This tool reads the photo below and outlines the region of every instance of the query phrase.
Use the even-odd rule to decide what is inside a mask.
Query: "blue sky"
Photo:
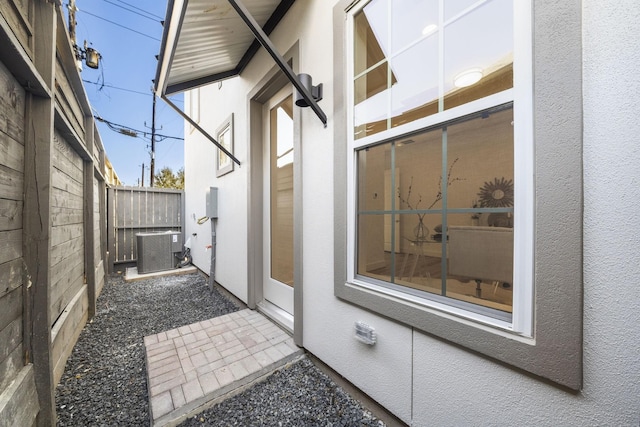
[[[152,102],[151,89],[157,62],[155,56],[159,54],[162,29],[160,21],[165,19],[167,1],[157,0],[76,0],[77,43],[81,48],[85,41],[102,55],[100,69],[96,70],[83,66],[82,77],[94,114],[110,122],[137,130],[148,132],[148,136],[131,137],[112,130],[104,123],[98,122],[98,128],[107,154],[121,180],[128,186],[139,185],[143,162],[145,166],[145,186],[149,186],[150,137],[152,118]],[[156,173],[165,165],[175,172],[184,165],[183,141],[169,138],[156,141],[155,167]],[[156,113],[156,134],[183,138],[183,120],[175,111],[161,100],[157,98]],[[178,106],[183,107],[182,95],[172,98]],[[68,0],[65,0],[63,12],[68,16]]]

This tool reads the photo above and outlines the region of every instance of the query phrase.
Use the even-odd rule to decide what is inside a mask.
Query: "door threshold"
[[[294,319],[293,315],[292,315],[281,308],[266,300],[263,300],[257,304],[257,309],[266,316],[268,317],[280,326],[292,334],[294,329]]]

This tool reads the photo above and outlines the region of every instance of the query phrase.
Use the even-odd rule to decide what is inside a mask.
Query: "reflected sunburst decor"
[[[514,191],[513,180],[507,180],[503,177],[499,179],[496,177],[493,182],[485,182],[484,185],[477,194],[479,198],[480,206],[493,208],[502,207],[509,207],[513,206],[514,200]]]

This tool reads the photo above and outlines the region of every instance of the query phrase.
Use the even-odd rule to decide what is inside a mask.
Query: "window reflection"
[[[356,139],[416,120],[513,87],[513,11],[512,0],[491,0],[486,2],[446,1],[443,18],[438,9],[438,1],[409,1],[400,6],[388,0],[372,0],[355,17],[354,76],[354,130]],[[464,87],[455,86],[455,78],[469,69],[481,70],[481,77],[478,82]]]

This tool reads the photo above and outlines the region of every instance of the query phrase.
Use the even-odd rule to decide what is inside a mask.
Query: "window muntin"
[[[372,0],[354,14],[354,138],[359,139],[416,120],[513,87],[513,0],[478,1],[468,5],[464,2],[457,2],[453,5],[443,6],[449,3],[441,0],[413,1],[400,7],[390,0]],[[483,76],[480,81],[470,86],[457,87],[458,78],[474,70]]]
[[[419,297],[427,305],[528,336],[532,333],[532,286],[530,259],[532,240],[530,189],[531,157],[522,155],[530,152],[527,130],[529,101],[522,96],[530,93],[514,87],[513,63],[514,39],[514,3],[510,0],[497,0],[447,3],[441,0],[421,2],[423,21],[419,20],[404,7],[394,7],[388,0],[372,0],[352,9],[352,83],[350,92],[353,103],[351,148],[355,156],[352,170],[355,187],[351,190],[352,234],[355,239],[347,244],[353,257],[348,276],[353,283],[396,296],[404,294],[412,301]],[[445,235],[450,225],[458,239],[467,239],[465,227],[477,226],[476,233],[490,226],[509,228],[507,232],[499,235],[502,250],[485,257],[454,251],[455,270],[451,271],[450,246]],[[483,72],[480,81],[458,88],[452,83],[463,67],[480,68]],[[481,194],[496,190],[509,193],[509,205],[483,205]],[[474,273],[459,269],[461,256],[470,265],[500,265],[499,279],[493,280],[496,271]],[[420,194],[422,201],[416,209],[417,200],[400,200],[407,195],[412,170],[433,175],[414,179],[413,198]],[[476,30],[480,25],[491,28],[486,37]],[[437,186],[441,176],[451,179],[450,185]],[[416,88],[412,92],[402,89],[401,80]],[[423,216],[425,227],[418,231],[419,216]],[[428,153],[411,151],[429,145]],[[428,22],[433,16],[438,18],[437,25]],[[517,94],[519,108],[512,108]],[[383,186],[371,191],[374,182]],[[410,149],[418,137],[422,141]],[[434,200],[440,189],[442,198]],[[424,240],[416,238],[420,230]],[[384,157],[377,150],[386,150]]]

